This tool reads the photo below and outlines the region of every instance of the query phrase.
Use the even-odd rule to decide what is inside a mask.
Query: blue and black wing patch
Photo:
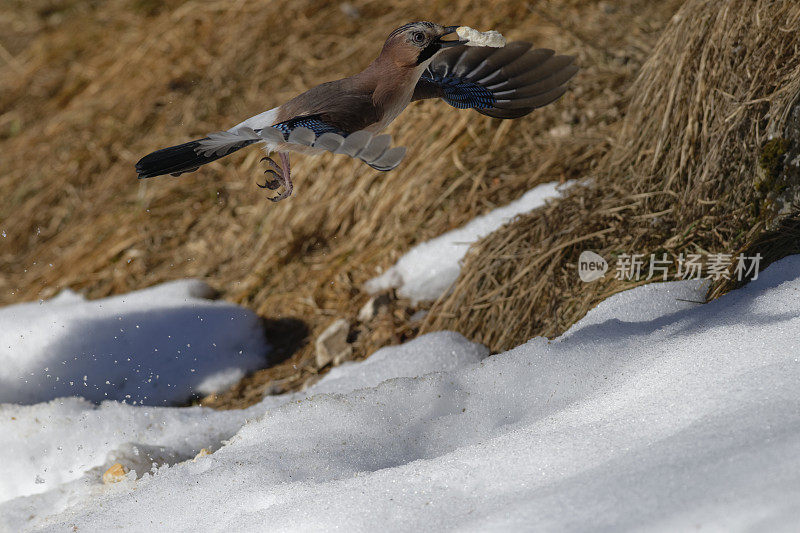
[[[315,136],[320,136],[325,133],[334,133],[346,137],[347,133],[343,131],[339,128],[327,123],[317,115],[312,115],[308,116],[299,116],[275,125],[271,126],[281,131],[287,139],[294,129],[301,127],[307,128],[314,132]]]
[[[574,76],[578,69],[572,56],[555,55],[554,51],[545,49],[531,49],[531,43],[513,42],[501,48],[457,46],[444,50],[437,55],[422,75],[415,89],[413,100],[440,98],[457,109],[474,109],[483,114],[498,118],[518,118],[559,98],[566,90],[566,82]]]
[[[440,88],[442,93],[441,98],[450,105],[459,109],[482,109],[491,108],[496,101],[496,98],[490,90],[478,84],[466,79],[460,78],[447,77],[438,75],[429,75],[427,72],[423,74],[422,78]]]

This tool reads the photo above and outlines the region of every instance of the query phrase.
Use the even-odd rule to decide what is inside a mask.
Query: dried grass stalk
[[[758,236],[762,228],[776,225],[775,212],[761,208],[770,202],[771,187],[761,185],[776,176],[764,175],[764,149],[771,136],[786,136],[800,96],[800,4],[794,1],[744,0],[705,1],[689,0],[675,15],[631,89],[632,98],[621,133],[610,155],[602,161],[589,184],[574,188],[561,200],[516,220],[473,246],[454,290],[435,304],[423,329],[454,329],[497,350],[507,349],[537,335],[557,336],[605,297],[635,285],[609,276],[591,284],[581,283],[575,270],[580,252],[590,248],[610,260],[620,253],[724,253],[736,251]],[[788,141],[784,151],[797,150]]]
[[[12,0],[0,6],[0,128],[0,241],[0,305],[48,297],[67,286],[97,298],[187,276],[205,278],[227,299],[251,307],[280,328],[299,320],[312,339],[336,317],[354,317],[366,298],[359,287],[416,243],[434,237],[519,196],[536,184],[590,174],[617,134],[627,86],[655,43],[658,33],[683,0],[598,2],[584,0],[384,2],[354,0],[346,6],[309,0],[188,1],[114,0],[103,2]],[[257,150],[246,151],[179,178],[136,181],[133,164],[145,153],[217,130],[270,107],[315,84],[356,72],[377,54],[387,33],[402,22],[422,19],[500,29],[507,36],[578,55],[582,69],[567,96],[518,122],[500,122],[434,102],[415,104],[390,128],[398,143],[410,149],[400,168],[384,174],[342,157],[293,158],[297,196],[275,206],[254,186],[261,169]],[[231,407],[256,402],[264,392],[290,390],[317,374],[310,343],[299,350],[286,348],[287,362],[252,376],[213,405]],[[356,358],[417,333],[405,302],[398,302],[393,312],[357,330]],[[285,335],[295,338],[305,329],[294,328]]]

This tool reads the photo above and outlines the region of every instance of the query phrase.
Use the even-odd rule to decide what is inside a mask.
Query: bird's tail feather
[[[196,170],[201,166],[219,159],[258,141],[251,139],[229,144],[225,149],[212,152],[200,149],[202,143],[209,140],[209,137],[158,150],[147,155],[138,161],[136,168],[139,179],[147,178],[170,174],[175,176]]]

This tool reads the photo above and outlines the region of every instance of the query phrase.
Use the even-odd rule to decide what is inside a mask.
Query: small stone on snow
[[[115,483],[124,480],[127,472],[123,465],[119,463],[115,463],[103,474],[102,479],[103,483],[107,484]]]
[[[384,293],[373,297],[359,310],[358,319],[361,322],[368,322],[377,316],[384,308],[388,307],[391,299],[388,293]]]
[[[196,455],[192,460],[192,462],[195,462],[200,458],[210,455],[212,453],[206,448],[202,448]]]
[[[315,344],[316,352],[316,363],[320,369],[330,363],[338,364],[348,358],[352,353],[352,346],[346,342],[350,326],[348,321],[344,319],[338,319],[329,326],[317,339]]]

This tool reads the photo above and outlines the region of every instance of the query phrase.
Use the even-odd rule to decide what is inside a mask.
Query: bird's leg
[[[284,187],[284,191],[277,196],[269,199],[275,203],[291,196],[293,190],[293,186],[290,175],[290,165],[288,155],[282,152],[279,152],[281,163],[281,174],[280,178]]]
[[[264,173],[274,177],[276,179],[266,181],[264,185],[256,184],[262,188],[268,188],[271,190],[277,190],[282,184],[285,190],[277,196],[269,199],[272,201],[277,202],[291,196],[293,189],[290,173],[290,167],[288,155],[280,151],[281,165],[278,165],[275,161],[268,157],[261,158],[261,162],[266,161],[275,169],[268,168]]]
[[[289,165],[289,156],[282,152],[277,153],[281,156],[281,163],[279,167],[273,160],[273,165],[280,169],[281,173],[275,175],[283,186],[283,192],[278,195],[269,199],[275,202],[279,202],[291,196],[292,194],[292,180]]]

